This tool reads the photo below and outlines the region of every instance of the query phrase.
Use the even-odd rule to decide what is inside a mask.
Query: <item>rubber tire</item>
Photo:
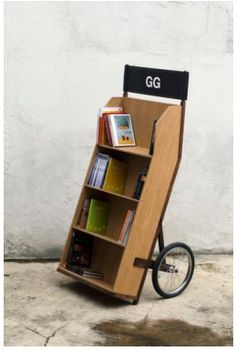
[[[194,256],[190,247],[184,243],[178,242],[174,243],[172,243],[168,245],[161,251],[156,260],[154,263],[152,271],[152,280],[153,286],[157,293],[163,297],[164,298],[171,298],[180,295],[186,288],[190,282],[192,278],[194,270],[195,263]],[[192,262],[192,269],[188,279],[185,285],[178,292],[174,293],[167,293],[163,291],[159,285],[158,279],[158,275],[159,267],[161,263],[164,256],[165,256],[167,252],[176,247],[180,247],[184,248],[189,252]]]

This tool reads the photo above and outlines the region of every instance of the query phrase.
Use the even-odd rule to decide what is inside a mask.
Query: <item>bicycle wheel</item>
[[[158,294],[165,298],[169,298],[174,297],[178,295],[183,292],[190,282],[194,271],[194,257],[192,251],[189,246],[180,242],[170,244],[163,249],[158,256],[153,266],[152,275],[152,281],[154,288]]]

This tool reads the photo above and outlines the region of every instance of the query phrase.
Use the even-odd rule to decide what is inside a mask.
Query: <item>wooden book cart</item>
[[[136,146],[118,147],[96,144],[81,193],[61,259],[57,270],[83,283],[119,298],[128,299],[137,305],[144,283],[148,268],[152,268],[152,279],[155,290],[162,296],[166,298],[178,295],[185,289],[191,280],[194,268],[194,259],[191,249],[185,244],[179,242],[164,246],[162,223],[181,158],[184,122],[185,104],[188,88],[188,72],[163,70],[125,65],[123,97],[112,97],[105,106],[122,106],[125,112],[131,114],[136,142]],[[124,193],[121,195],[88,186],[87,182],[96,156],[99,151],[128,164],[128,173],[125,186]],[[92,269],[102,272],[104,276],[102,280],[82,276],[69,270],[67,265],[73,232],[78,234],[81,232],[94,237],[91,264]],[[111,205],[111,212],[107,229],[105,235],[96,234],[79,228],[77,225],[79,214],[85,198],[94,198],[101,200],[109,201]],[[135,215],[126,245],[119,243],[118,238],[128,209],[136,209]],[[133,98],[128,96],[128,92],[164,97],[180,100],[179,105]],[[133,198],[133,194],[139,173],[147,165],[148,171],[145,183],[139,200]],[[157,259],[152,258],[157,240],[159,244],[159,253]]]

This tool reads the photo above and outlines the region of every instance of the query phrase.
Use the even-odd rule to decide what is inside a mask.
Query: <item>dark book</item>
[[[149,150],[149,154],[152,155],[153,155],[154,147],[155,140],[155,136],[156,124],[157,120],[156,118],[153,122],[153,124],[151,138]]]
[[[85,199],[83,203],[82,209],[81,209],[78,221],[78,224],[80,228],[85,228],[86,226],[88,214],[90,203],[90,199]]]
[[[139,173],[138,178],[136,183],[135,190],[133,196],[136,199],[140,199],[142,191],[146,178],[147,175],[148,167],[146,167]]]
[[[104,114],[104,123],[106,135],[108,143],[109,146],[113,146],[112,138],[111,133],[111,132],[108,119],[108,115],[106,114]]]
[[[68,265],[76,265],[85,267],[89,267],[90,265],[92,251],[93,243],[93,237],[83,233],[78,233],[73,232],[72,243],[71,245],[70,256],[68,261]]]
[[[98,272],[90,268],[83,267],[76,265],[68,265],[68,267],[67,268],[77,273],[82,276],[90,278],[99,279],[103,279],[103,273],[99,272]]]

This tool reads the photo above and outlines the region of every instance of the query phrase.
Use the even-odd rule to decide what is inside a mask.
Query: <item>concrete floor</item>
[[[166,300],[159,297],[154,291],[151,281],[151,272],[148,273],[146,281],[139,304],[135,306],[106,295],[74,281],[70,278],[56,272],[57,263],[17,263],[11,262],[5,263],[5,346],[54,346],[111,345],[232,345],[232,256],[226,255],[196,256],[196,267],[193,279],[189,286],[183,294],[175,298]]]

